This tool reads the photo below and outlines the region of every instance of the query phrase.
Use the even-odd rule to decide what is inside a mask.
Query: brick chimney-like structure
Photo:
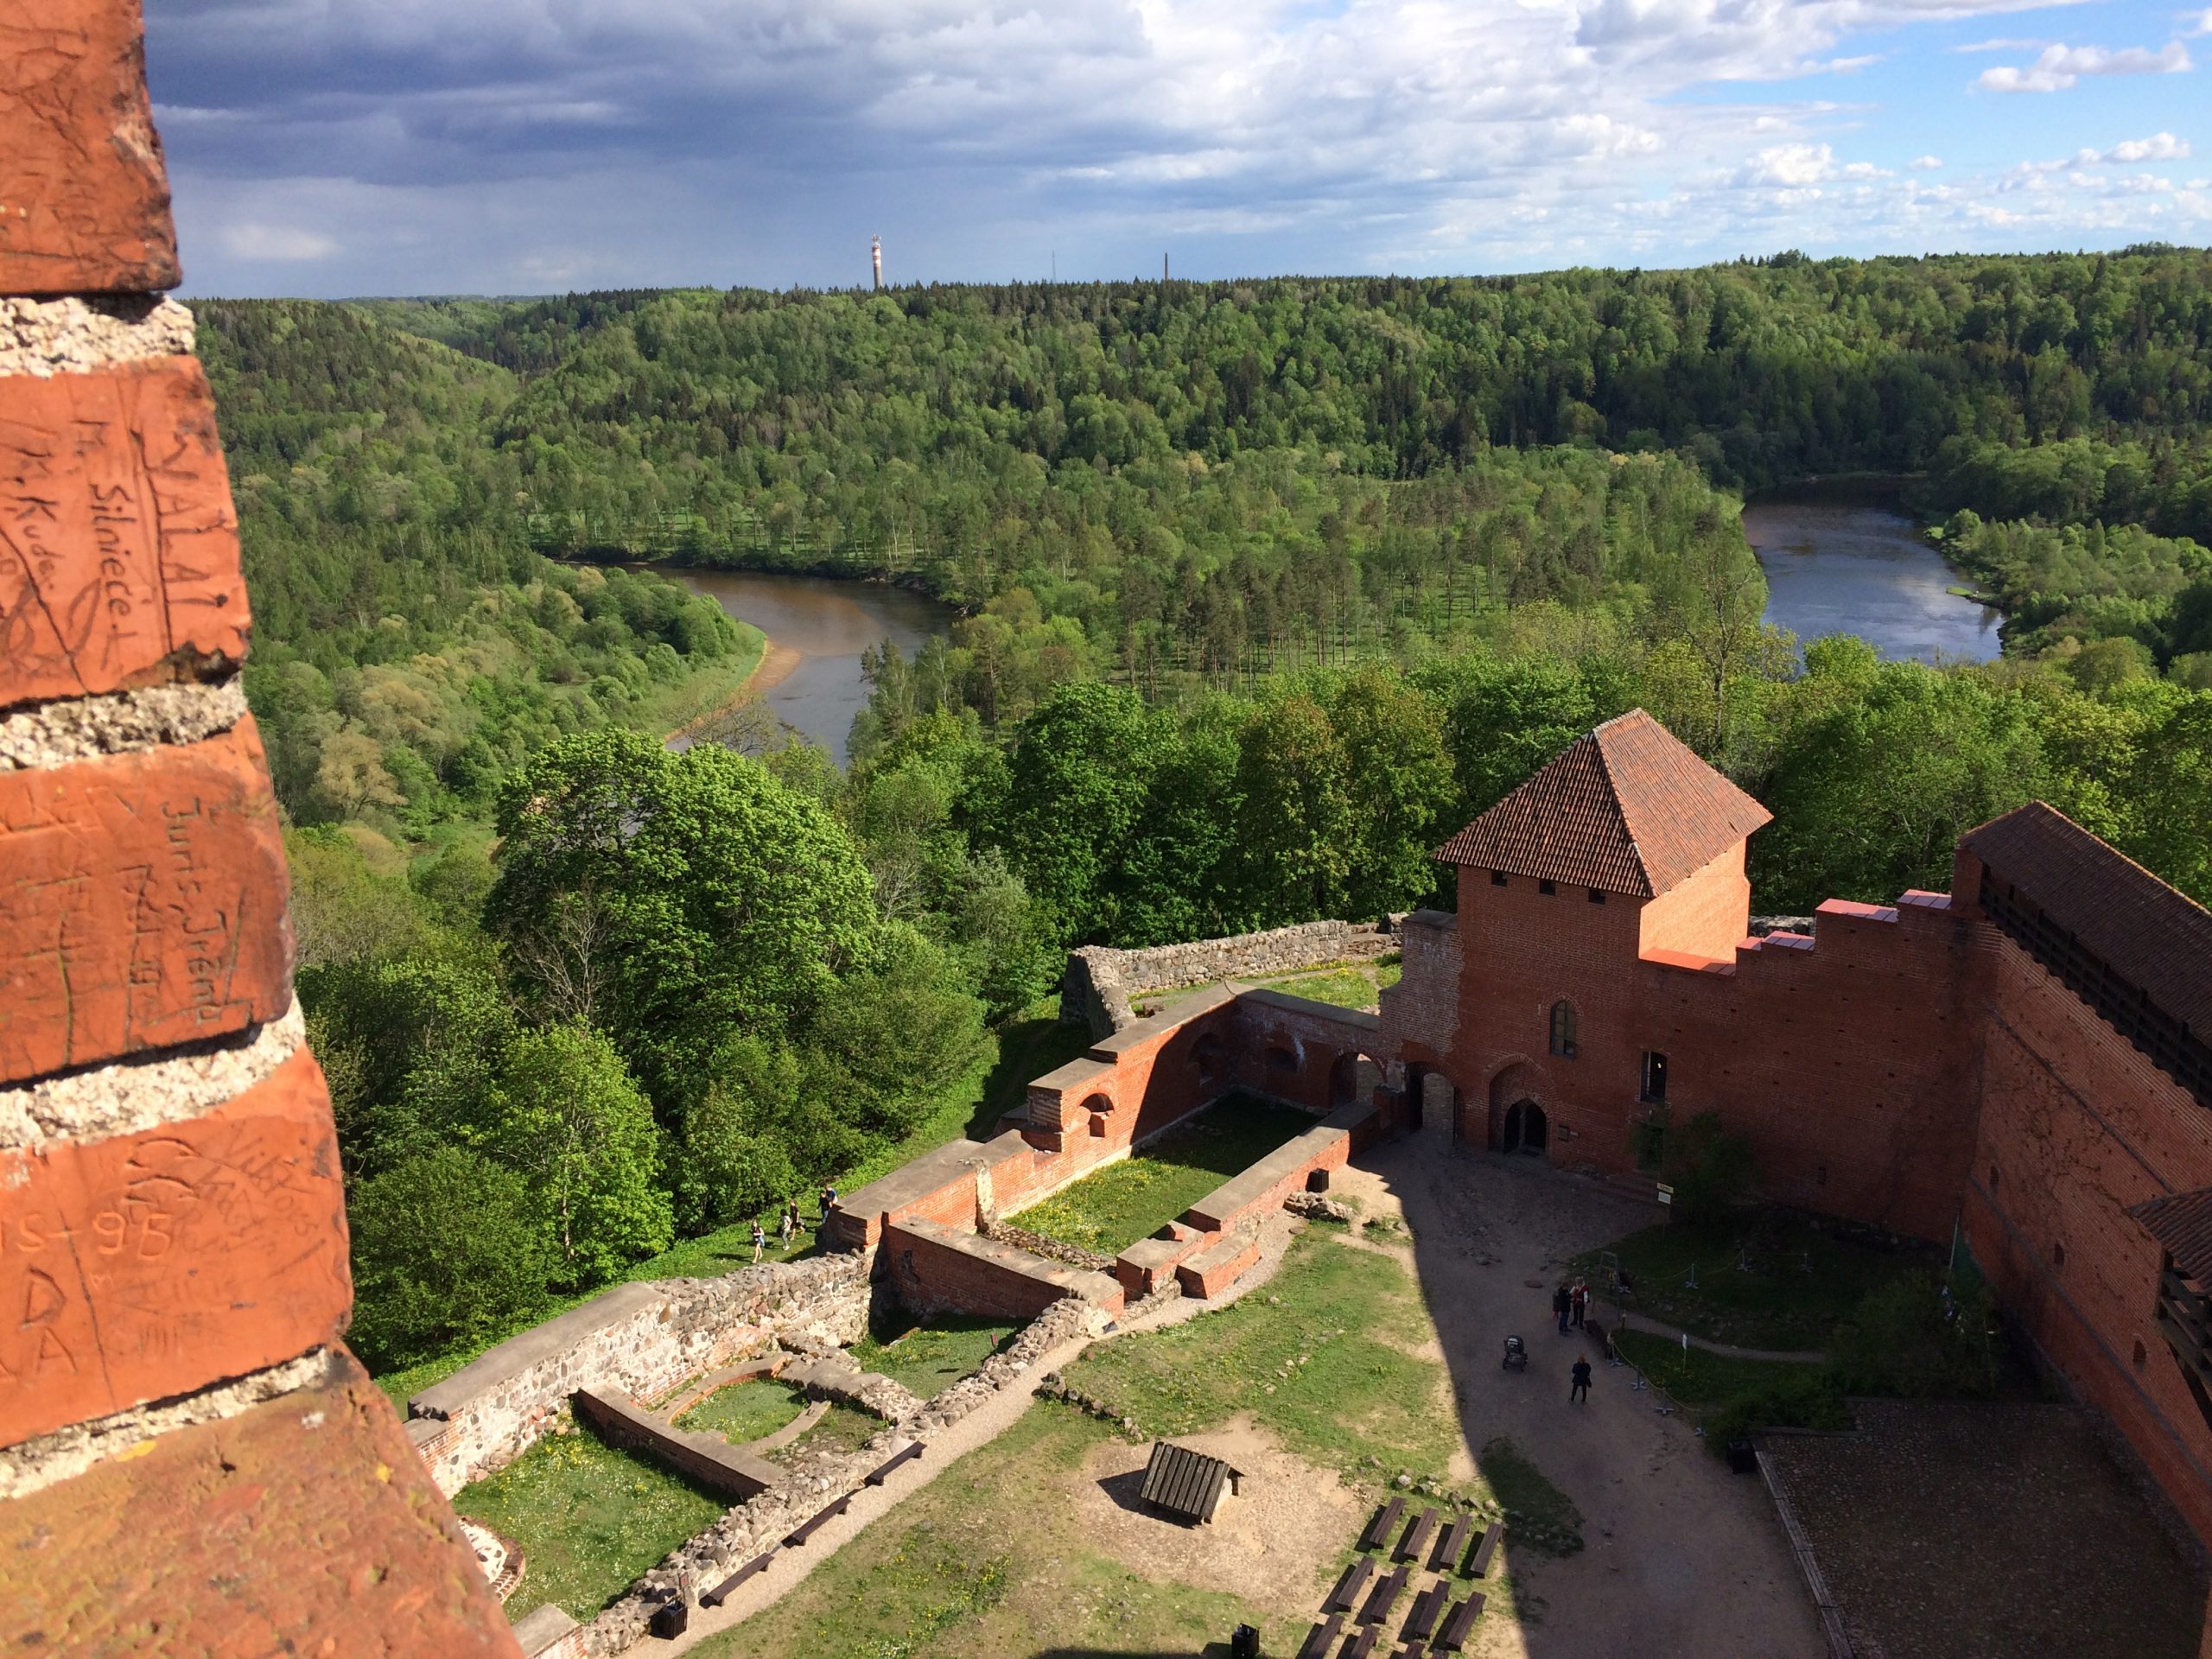
[[[250,619],[223,454],[188,311],[160,295],[180,280],[162,159],[149,113],[137,0],[41,0],[0,31],[0,1650],[22,1655],[515,1655],[518,1649],[475,1561],[389,1404],[340,1343],[351,1306],[344,1194],[328,1099],[293,998],[286,868],[270,777],[238,678]]]

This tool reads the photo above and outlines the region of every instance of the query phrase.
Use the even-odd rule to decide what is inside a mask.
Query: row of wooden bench
[[[766,1569],[782,1548],[802,1546],[824,1524],[848,1510],[853,1496],[849,1492],[835,1500],[788,1535],[778,1544],[774,1544],[699,1597],[702,1607],[716,1608],[747,1581]],[[923,1455],[923,1442],[912,1442],[865,1477],[863,1485],[880,1486],[893,1470]]]
[[[1451,1597],[1448,1586],[1440,1581],[1419,1594],[1402,1635],[1406,1643],[1396,1659],[1425,1659],[1428,1654],[1454,1654],[1462,1650],[1486,1600],[1479,1591],[1446,1611]],[[1344,1632],[1344,1613],[1334,1611],[1313,1626],[1299,1651],[1298,1659],[1328,1659],[1332,1646]],[[1384,1624],[1378,1622],[1357,1624],[1340,1651],[1339,1659],[1369,1659],[1384,1638]]]
[[[1456,1515],[1445,1526],[1442,1512],[1431,1507],[1406,1522],[1391,1557],[1401,1562],[1419,1560],[1426,1553],[1430,1570],[1448,1573],[1456,1571],[1473,1579],[1485,1577],[1504,1531],[1502,1523],[1485,1528],[1470,1552],[1468,1543],[1474,1532],[1474,1517],[1465,1514]],[[1363,1551],[1383,1548],[1406,1512],[1404,1500],[1394,1497],[1378,1509],[1362,1537],[1359,1547]]]

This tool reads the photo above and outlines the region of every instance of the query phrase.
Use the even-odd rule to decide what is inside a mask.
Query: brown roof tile
[[[2170,1253],[2183,1273],[2203,1287],[2212,1287],[2212,1188],[2162,1197],[2133,1206],[2128,1211]]]
[[[2212,913],[2046,804],[2038,800],[1968,832],[1961,842],[1997,880],[2005,882],[2113,973],[2141,989],[2156,1006],[2200,1040],[2212,1040]]]
[[[1663,893],[1770,821],[1772,815],[1704,762],[1642,709],[1598,726],[1445,844],[1436,855],[1441,861],[1647,897]]]

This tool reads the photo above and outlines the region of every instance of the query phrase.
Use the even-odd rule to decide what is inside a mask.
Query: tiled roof
[[[2212,1187],[2186,1193],[2160,1197],[2133,1207],[2128,1211],[2170,1253],[2183,1273],[2202,1287],[2212,1287]]]
[[[1696,756],[1646,712],[1638,709],[1595,728],[1445,844],[1436,855],[1440,861],[1646,897],[1663,893],[1770,821],[1771,814]]]
[[[2202,1041],[2212,1041],[2212,914],[2049,805],[2038,800],[1967,832],[1960,844],[1975,855],[1992,875],[2011,887],[2109,969],[2145,993],[2152,1003]]]

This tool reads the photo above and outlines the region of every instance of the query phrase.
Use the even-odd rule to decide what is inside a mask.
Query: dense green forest
[[[1073,943],[1147,943],[1446,900],[1427,850],[1593,721],[1642,703],[1776,811],[1753,847],[1755,902],[1767,911],[1944,883],[1956,834],[2027,798],[2046,797],[2200,899],[2212,880],[2212,257],[2157,248],[2111,256],[1751,263],[1681,272],[1573,271],[1516,278],[918,288],[880,294],[658,291],[510,302],[204,302],[197,308],[239,499],[259,629],[248,685],[291,823],[306,1004],[333,1083],[354,1198],[363,1349],[386,1364],[486,1338],[545,1304],[961,1117]],[[1763,625],[1765,585],[1739,527],[1741,494],[1793,479],[1862,471],[1897,475],[1952,559],[2006,612],[2005,658],[1980,668],[1884,663],[1857,640],[1795,641]],[[915,582],[959,607],[950,636],[910,660],[877,652],[848,772],[792,742],[664,752],[658,735],[737,690],[760,640],[632,562],[743,563]]]

